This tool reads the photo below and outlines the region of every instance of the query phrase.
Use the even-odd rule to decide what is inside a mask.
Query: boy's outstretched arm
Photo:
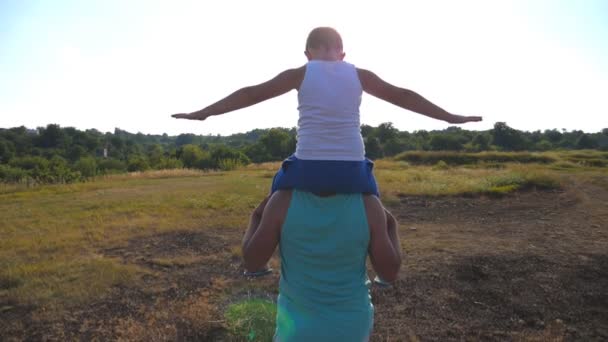
[[[361,69],[357,69],[360,80],[364,91],[374,96],[405,109],[407,109],[429,117],[455,124],[470,122],[480,121],[483,119],[478,116],[464,116],[451,114],[426,99],[420,95],[410,90],[397,87],[383,80],[371,71]]]
[[[195,120],[204,120],[210,116],[218,115],[247,107],[272,98],[279,96],[299,87],[304,76],[305,66],[300,68],[287,70],[279,74],[269,81],[256,85],[243,88],[238,90],[221,100],[207,107],[195,112],[175,114],[171,117]]]

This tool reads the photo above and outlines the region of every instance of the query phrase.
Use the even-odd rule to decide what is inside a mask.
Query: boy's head
[[[328,27],[317,27],[310,32],[306,41],[306,47],[305,54],[308,60],[326,60],[330,61],[343,60],[345,54],[343,51],[342,39],[340,35],[335,29]]]

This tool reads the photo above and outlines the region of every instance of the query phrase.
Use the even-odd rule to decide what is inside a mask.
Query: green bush
[[[222,159],[218,161],[218,168],[223,171],[229,171],[234,170],[242,166],[242,164],[239,160],[235,159]]]
[[[449,169],[449,167],[447,163],[442,160],[440,160],[433,166],[433,170],[445,170]]]
[[[45,159],[41,157],[35,156],[26,156],[24,157],[14,158],[10,161],[9,165],[13,167],[20,168],[26,170],[43,170],[48,168],[49,162]]]
[[[179,156],[180,160],[186,168],[190,168],[209,169],[214,167],[214,163],[212,160],[211,155],[207,150],[203,150],[198,146],[190,144],[181,147],[179,152]]]
[[[98,165],[99,172],[103,174],[119,173],[128,171],[127,170],[127,166],[124,162],[117,159],[115,159],[109,158],[111,159],[103,159],[99,160]]]
[[[200,147],[192,144],[186,144],[181,147],[180,152],[180,159],[185,167],[190,168],[198,168],[201,161],[204,157],[204,154]]]
[[[29,176],[27,171],[20,168],[0,164],[0,181],[7,183],[19,183],[25,181]]]
[[[96,160],[92,157],[82,157],[74,164],[74,168],[75,170],[80,172],[81,175],[85,178],[89,178],[93,177],[97,175],[97,164]]]
[[[211,150],[210,157],[213,162],[213,167],[218,168],[224,170],[231,170],[241,165],[246,165],[250,163],[250,159],[243,153],[237,150],[223,145],[218,146],[214,146]]]
[[[79,171],[75,171],[70,168],[67,160],[61,157],[56,155],[51,158],[49,162],[49,179],[46,180],[46,183],[70,183],[81,180],[82,176]]]
[[[159,163],[158,166],[159,169],[179,169],[183,168],[183,164],[179,159],[169,158],[162,158]]]
[[[128,160],[127,169],[130,172],[145,171],[150,169],[150,167],[147,161],[144,157],[140,156],[133,156]]]

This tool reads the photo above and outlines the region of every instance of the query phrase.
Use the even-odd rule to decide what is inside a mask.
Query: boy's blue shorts
[[[368,159],[361,161],[306,160],[299,159],[292,155],[283,161],[281,167],[274,177],[271,190],[272,193],[281,189],[294,189],[316,193],[334,192],[337,193],[364,193],[373,194],[379,197],[379,192],[375,178],[372,171],[374,165],[372,161]]]

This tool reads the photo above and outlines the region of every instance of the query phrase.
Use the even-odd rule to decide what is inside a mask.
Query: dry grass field
[[[272,330],[273,302],[278,290],[278,272],[257,280],[241,277],[240,241],[250,212],[268,191],[270,181],[279,163],[256,165],[229,172],[203,172],[188,170],[161,171],[110,176],[85,183],[25,189],[8,185],[0,186],[0,341],[78,340],[165,341],[264,341]],[[399,280],[392,289],[371,288],[376,311],[373,341],[483,340],[528,341],[608,340],[608,169],[600,165],[579,163],[573,158],[547,163],[456,166],[444,163],[414,166],[406,161],[377,161],[375,168],[385,204],[398,216],[405,259]],[[281,262],[274,257],[270,263],[276,270]]]

